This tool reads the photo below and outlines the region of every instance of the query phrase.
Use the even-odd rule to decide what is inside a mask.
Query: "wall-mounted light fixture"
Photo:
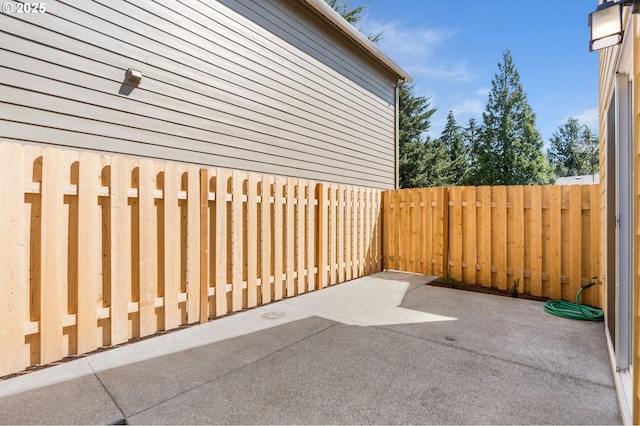
[[[640,13],[640,0],[605,0],[598,5],[595,11],[589,14],[588,21],[591,32],[589,50],[594,51],[622,43],[624,31],[622,27],[622,10],[624,6],[632,6],[632,13]]]
[[[141,81],[142,77],[142,72],[140,71],[129,68],[126,73],[126,79],[135,84],[139,83]]]

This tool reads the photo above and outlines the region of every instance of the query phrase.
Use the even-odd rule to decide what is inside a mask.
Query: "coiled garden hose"
[[[596,283],[591,283],[579,289],[576,296],[576,303],[573,303],[560,300],[551,300],[547,302],[544,307],[545,311],[551,314],[570,319],[594,321],[602,321],[604,318],[603,310],[579,304],[582,291]]]

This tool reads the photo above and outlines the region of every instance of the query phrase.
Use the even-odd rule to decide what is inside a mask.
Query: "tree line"
[[[432,139],[426,136],[430,126],[430,119],[436,109],[431,107],[428,98],[415,95],[412,85],[403,85],[400,89],[400,141],[400,184],[401,188],[434,186],[479,185],[513,185],[552,184],[559,177],[594,174],[598,172],[598,138],[587,127],[580,124],[578,119],[571,117],[554,132],[547,150],[543,152],[544,143],[535,124],[535,116],[529,104],[511,55],[507,49],[492,81],[487,103],[480,124],[472,117],[464,128],[456,122],[453,112],[449,111],[446,124],[439,138]]]
[[[456,121],[453,111],[449,111],[446,124],[440,136],[432,139],[428,135],[431,117],[438,110],[431,106],[429,98],[416,95],[414,85],[401,85],[399,89],[399,184],[401,188],[440,186],[516,185],[551,184],[559,177],[595,174],[599,171],[598,152],[598,137],[572,116],[553,133],[545,153],[544,143],[535,123],[536,117],[528,101],[510,51],[506,50],[495,74],[481,120],[470,119],[466,126],[460,126]],[[364,7],[349,8],[347,1],[325,0],[351,24],[359,23]],[[374,43],[382,38],[382,34],[368,36]]]

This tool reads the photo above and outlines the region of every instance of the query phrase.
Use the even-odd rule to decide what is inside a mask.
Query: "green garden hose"
[[[551,300],[545,303],[544,310],[547,312],[562,317],[572,319],[594,321],[602,321],[604,317],[603,311],[600,309],[582,305],[580,303],[580,298],[583,290],[594,284],[591,284],[581,288],[577,293],[576,298],[576,303],[573,303],[560,300]]]

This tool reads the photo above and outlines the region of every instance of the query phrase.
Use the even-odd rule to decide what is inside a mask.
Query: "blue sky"
[[[491,85],[505,50],[510,50],[528,101],[536,116],[536,124],[546,144],[559,127],[570,117],[576,118],[597,134],[598,86],[597,53],[588,52],[589,32],[587,17],[597,6],[597,0],[349,0],[349,7],[365,6],[362,21],[355,25],[365,34],[383,32],[383,39],[377,44],[387,55],[413,76],[416,95],[429,97],[431,105],[439,110],[432,117],[429,135],[433,138],[440,136],[449,110],[453,110],[457,123],[464,127],[473,116],[480,122]]]

